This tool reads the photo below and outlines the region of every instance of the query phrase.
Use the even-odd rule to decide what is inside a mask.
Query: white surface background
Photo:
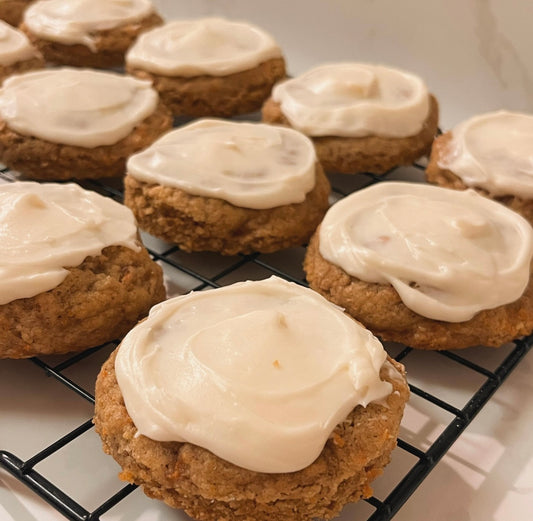
[[[424,0],[283,0],[245,0],[161,1],[155,2],[167,19],[219,15],[255,22],[271,32],[283,47],[291,74],[297,74],[320,62],[350,60],[385,63],[410,70],[424,77],[441,105],[441,126],[445,129],[475,113],[503,108],[533,112],[533,40],[530,27],[533,16],[533,3],[525,0],[451,0],[443,3]],[[522,521],[533,518],[533,444],[529,433],[533,430],[533,353],[530,353],[396,517],[395,521]],[[27,361],[0,361],[0,447],[25,459],[91,417],[92,407]],[[36,468],[90,510],[123,486],[116,477],[119,469],[112,459],[102,453],[97,435],[90,431]],[[461,407],[484,379],[432,353],[414,353],[406,362],[411,382]],[[0,471],[0,520],[43,521],[63,519],[15,480]],[[407,408],[400,437],[425,450],[452,417],[414,396]],[[138,489],[101,519],[117,521],[164,521],[189,519],[183,514],[148,499]],[[382,500],[417,459],[398,449],[384,475],[375,482],[375,495]],[[67,372],[69,376],[92,392],[97,371],[108,352],[99,352]],[[475,348],[460,353],[492,370],[510,350],[505,346],[498,350]],[[229,261],[213,255],[181,255],[183,261],[209,271]],[[268,257],[292,273],[300,273],[301,250]],[[172,293],[185,292],[196,284],[186,276],[168,269],[167,275]],[[374,510],[365,502],[345,508],[341,520],[364,520]],[[259,269],[234,274],[232,278],[262,278],[268,274]]]

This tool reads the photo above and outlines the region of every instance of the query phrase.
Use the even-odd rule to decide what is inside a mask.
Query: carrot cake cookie
[[[412,183],[382,182],[354,193],[332,206],[310,243],[305,259],[304,266],[310,286],[341,307],[383,339],[400,342],[419,349],[445,349],[462,348],[475,345],[497,346],[533,331],[533,282],[529,275],[533,248],[533,230],[527,221],[515,212],[470,190],[461,192],[423,184]]]
[[[13,76],[6,80],[0,90],[0,159],[4,164],[29,178],[45,180],[96,178],[124,175],[127,157],[150,144],[172,126],[172,117],[164,106],[159,102],[158,95],[149,82],[115,73],[73,68],[61,68],[31,72]]]
[[[151,80],[160,94],[162,99],[176,116],[191,116],[195,117],[214,116],[227,117],[259,110],[264,100],[269,96],[274,83],[285,77],[285,63],[279,46],[270,35],[258,27],[247,23],[215,18],[173,21],[141,35],[126,55],[126,64],[128,72],[141,78]]]
[[[372,494],[370,484],[388,462],[396,441],[403,409],[409,393],[402,366],[388,358],[379,341],[363,327],[312,290],[273,277],[259,282],[243,282],[214,290],[194,292],[154,307],[147,319],[131,331],[103,367],[96,383],[95,426],[103,441],[103,447],[123,468],[120,478],[140,485],[148,496],[162,500],[198,520],[271,521],[329,519],[339,514],[344,505]]]
[[[34,44],[42,53],[47,61],[55,64],[85,67],[104,68],[123,66],[125,53],[139,34],[164,22],[155,11],[152,0],[36,0],[25,12],[21,27],[28,35]]]
[[[130,211],[119,203],[73,184],[40,184],[33,182],[16,182],[0,185],[0,358],[19,358],[83,350],[121,337],[148,313],[151,306],[165,298],[161,269],[150,257],[138,239],[136,223]]]
[[[356,63],[336,63],[319,66],[297,77],[277,84],[263,108],[263,121],[285,124],[301,131],[313,139],[320,161],[327,172],[338,172],[347,174],[366,172],[382,174],[397,166],[411,163],[429,151],[438,126],[438,107],[436,99],[429,93],[423,80],[412,74],[385,66]]]
[[[435,140],[426,173],[428,180],[441,186],[458,189],[473,188],[483,195],[490,197],[518,212],[533,224],[533,161],[531,157],[533,138],[533,115],[506,111],[498,111],[476,116],[465,121]]]
[[[158,237],[177,244],[185,251],[215,251],[226,255],[257,252],[265,253],[306,243],[327,210],[330,185],[317,161],[312,142],[301,133],[287,128],[254,123],[241,123],[218,120],[201,120],[166,134],[147,149],[128,159],[125,183],[125,204],[133,210],[141,228]]]

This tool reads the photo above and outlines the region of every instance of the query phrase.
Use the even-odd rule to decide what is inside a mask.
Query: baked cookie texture
[[[109,68],[123,66],[126,50],[131,46],[138,35],[145,31],[162,24],[163,20],[157,13],[153,13],[139,21],[97,32],[92,35],[94,39],[94,51],[82,44],[66,44],[49,40],[43,39],[33,34],[26,24],[22,21],[20,28],[28,37],[34,46],[39,49],[47,62],[57,65],[68,65],[77,67],[100,68]]]
[[[91,148],[55,143],[31,136],[21,134],[11,129],[5,122],[0,119],[0,160],[9,168],[19,171],[24,177],[39,180],[58,180],[112,177],[125,175],[126,167],[126,160],[132,154],[148,146],[162,134],[172,127],[172,116],[166,107],[160,103],[154,113],[141,122],[129,135],[112,145],[107,145]]]
[[[0,18],[8,23],[13,26],[17,27],[20,23],[22,19],[24,11],[31,1],[32,0],[5,0],[0,2]]]
[[[426,171],[426,178],[429,182],[446,188],[450,188],[458,190],[464,190],[471,188],[475,190],[481,195],[485,196],[501,203],[520,214],[525,218],[533,225],[533,200],[529,199],[524,199],[515,195],[495,196],[491,196],[487,191],[482,188],[474,186],[467,186],[460,177],[450,170],[439,166],[440,160],[448,154],[448,147],[452,138],[452,132],[450,131],[436,138],[433,144],[429,161]]]
[[[404,406],[409,394],[405,378],[392,377],[385,364],[381,371],[381,378],[393,384],[393,391],[383,404],[371,403],[366,408],[359,406],[352,411],[345,421],[337,426],[319,457],[309,466],[297,472],[276,474],[259,473],[241,468],[223,460],[205,449],[188,443],[154,441],[142,435],[136,436],[137,430],[127,412],[114,370],[116,350],[104,365],[97,379],[94,424],[102,439],[105,452],[113,456],[122,467],[121,479],[140,485],[148,496],[162,500],[173,507],[182,509],[195,519],[210,521],[264,521],[308,520],[316,517],[326,519],[336,516],[345,504],[371,495],[370,483],[389,461],[391,452],[395,446]],[[403,366],[389,359],[403,376]]]
[[[376,136],[360,137],[341,137],[335,136],[311,137],[319,160],[326,172],[349,174],[361,173],[366,172],[380,175],[397,166],[410,164],[430,152],[432,143],[438,128],[439,109],[437,100],[434,96],[430,96],[430,110],[421,130],[417,135],[401,138],[388,138]],[[281,105],[270,97],[265,103],[262,109],[262,118],[263,122],[280,124],[291,126],[281,109]]]
[[[311,239],[304,260],[304,267],[310,287],[332,302],[344,308],[346,312],[360,322],[383,340],[399,342],[418,349],[431,350],[457,349],[478,345],[497,347],[518,337],[529,334],[533,331],[533,280],[531,279],[523,295],[515,302],[480,312],[468,321],[454,323],[435,320],[421,316],[406,307],[395,290],[391,285],[366,282],[351,276],[337,266],[324,259],[319,250],[319,228]]]
[[[41,55],[39,55],[32,58],[25,60],[19,61],[9,65],[0,65],[0,84],[8,77],[14,74],[18,74],[26,72],[33,70],[40,69],[45,67],[45,62]]]
[[[284,58],[272,58],[251,69],[222,76],[203,75],[190,77],[175,77],[160,75],[133,67],[127,67],[127,72],[140,79],[150,80],[164,102],[175,116],[187,116],[194,117],[213,116],[226,117],[253,112],[259,110],[263,102],[269,96],[274,84],[286,76],[285,63]]]
[[[69,274],[59,286],[30,298],[21,298],[0,306],[0,358],[24,358],[38,355],[55,354],[83,350],[124,336],[138,321],[146,315],[152,306],[166,298],[161,268],[150,257],[146,250],[135,251],[123,246],[108,246],[99,255],[86,258],[81,265],[69,268]]]
[[[164,240],[175,243],[185,251],[214,251],[226,255],[257,252],[267,253],[306,243],[327,210],[330,185],[320,165],[316,163],[316,186],[309,192],[303,202],[261,210],[238,207],[221,199],[192,195],[180,189],[139,181],[129,174],[125,179],[125,204],[133,211],[140,228]]]

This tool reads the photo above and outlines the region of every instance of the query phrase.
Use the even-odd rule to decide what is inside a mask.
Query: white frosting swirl
[[[458,176],[469,186],[483,188],[494,196],[513,195],[524,198],[533,198],[533,115],[503,111],[499,111],[476,116],[463,122],[452,130],[452,137],[443,156],[438,161],[439,167],[448,169]]]
[[[86,190],[74,184],[41,184],[33,182],[16,182],[0,185],[0,305],[22,298],[28,298],[57,287],[69,275],[65,267],[79,266],[86,257],[100,254],[103,248],[112,245],[121,245],[138,251],[136,223],[130,210],[108,198]]]
[[[377,65],[353,63],[338,63],[319,66],[297,77],[278,84],[273,89],[272,98],[281,105],[281,110],[292,126],[310,136],[326,136],[357,137],[376,136],[397,138],[411,136],[420,132],[429,113],[429,95],[426,86],[422,80],[416,76],[399,70]]]
[[[312,142],[303,134],[287,128],[255,123],[241,123],[207,119],[195,122],[168,133],[144,151],[134,155],[128,160],[127,169],[129,174],[141,181],[179,188],[191,194],[222,199],[240,207],[262,209],[302,202],[315,185],[315,168],[316,156]]]
[[[140,68],[155,73],[170,76],[182,76],[186,77],[202,75],[223,76],[253,68],[267,60],[281,57],[281,50],[272,37],[261,29],[248,23],[231,21],[217,18],[205,18],[207,19],[173,21],[140,35],[135,44],[131,47],[126,56],[127,66]]]
[[[0,20],[0,65],[7,66],[17,62],[28,60],[38,55],[37,52],[24,33],[12,27],[4,21]]]
[[[431,319],[453,322],[470,320],[476,313],[515,301],[521,296],[529,281],[531,259],[533,252],[533,230],[526,220],[511,210],[471,190],[457,191],[428,185],[392,182],[383,182],[352,194],[334,205],[328,212],[321,226],[319,237],[320,253],[327,260],[351,275],[367,282],[392,284],[406,306],[418,314]]]
[[[149,82],[114,73],[70,68],[61,68],[32,72],[13,76],[7,79],[0,90],[0,116],[10,128],[22,134],[34,136],[52,142],[89,148],[105,145],[112,145],[129,135],[136,126],[155,111],[158,101],[158,95]]]
[[[38,0],[30,5],[24,12],[24,22],[32,34],[44,39],[65,44],[83,44],[95,52],[95,32],[107,30],[139,21],[151,14],[154,10],[151,0]]]
[[[225,460],[254,471],[274,473],[296,471],[309,465],[318,457],[333,429],[358,405],[365,406],[390,394],[392,385],[379,379],[379,371],[387,356],[380,343],[371,333],[312,290],[273,277],[259,282],[243,282],[218,289],[193,293],[169,300],[152,308],[149,317],[130,332],[120,345],[115,364],[117,378],[128,412],[140,433],[156,441],[186,441],[207,449]]]

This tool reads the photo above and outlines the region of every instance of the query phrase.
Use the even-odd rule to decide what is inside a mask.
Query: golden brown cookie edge
[[[125,179],[125,204],[133,211],[140,228],[166,241],[174,243],[185,251],[213,251],[226,255],[244,254],[256,252],[269,253],[286,248],[305,244],[322,219],[329,205],[328,198],[330,190],[330,185],[320,165],[316,162],[316,183],[303,202],[261,210],[238,207],[221,199],[193,195],[177,188],[152,184],[137,180],[128,173]]]
[[[433,144],[427,168],[425,173],[427,181],[442,187],[459,190],[473,189],[481,195],[491,199],[500,203],[515,211],[521,215],[533,226],[533,199],[527,199],[514,195],[493,196],[486,190],[477,186],[467,186],[459,175],[446,168],[442,168],[439,164],[447,154],[449,145],[452,138],[452,132],[450,131],[436,138]]]
[[[318,459],[308,467],[298,472],[281,474],[266,474],[243,469],[221,459],[205,449],[187,443],[169,442],[158,442],[136,434],[136,429],[126,410],[114,371],[114,362],[117,349],[103,366],[96,383],[95,427],[102,439],[104,451],[113,456],[122,467],[121,479],[141,485],[147,495],[163,500],[172,507],[183,509],[194,518],[206,521],[225,519],[239,520],[252,519],[258,521],[289,519],[301,521],[316,517],[328,519],[337,515],[345,504],[371,495],[370,482],[383,471],[395,446],[404,406],[409,394],[403,366],[389,359],[404,378],[400,379],[391,378],[388,369],[382,368],[381,377],[393,384],[393,391],[386,399],[386,404],[371,403],[366,408],[359,406],[335,429]]]
[[[430,94],[430,110],[421,130],[417,135],[401,138],[387,138],[376,136],[371,136],[358,138],[330,136],[318,137],[311,137],[315,146],[319,160],[326,172],[347,174],[370,173],[381,175],[398,166],[411,164],[417,159],[429,153],[434,138],[438,129],[439,107],[435,97]],[[289,122],[282,112],[280,104],[269,98],[262,107],[262,118],[264,122],[281,124],[291,126]]]
[[[274,84],[286,76],[284,57],[266,60],[254,68],[222,76],[201,75],[192,77],[166,76],[134,67],[126,66],[127,71],[134,76],[151,81],[165,103],[175,116],[202,117],[227,117],[254,112],[260,109],[263,102],[269,96]]]
[[[23,135],[10,128],[6,122],[0,119],[0,160],[8,167],[21,173],[23,178],[40,180],[95,179],[124,175],[126,170],[126,160],[132,154],[150,145],[165,132],[172,128],[172,118],[167,108],[160,102],[154,112],[138,124],[129,135],[112,145],[105,145],[91,148],[55,143],[32,136]]]
[[[150,257],[145,248],[135,251],[123,246],[110,246],[103,249],[100,255],[87,257],[80,266],[68,268],[69,273],[64,281],[53,289],[29,298],[18,299],[0,306],[0,358],[24,358],[35,356],[79,351],[121,338],[142,318],[146,315],[152,306],[165,299],[162,270]]]
[[[460,349],[477,345],[497,347],[518,337],[529,334],[533,331],[533,278],[531,277],[528,285],[522,296],[515,302],[492,309],[481,311],[468,321],[456,323],[433,320],[417,314],[405,306],[397,292],[391,285],[366,282],[351,276],[339,267],[323,258],[319,250],[319,227],[310,242],[304,260],[304,267],[310,287],[332,302],[344,308],[346,312],[384,340],[398,342],[417,349],[430,350]]]
[[[162,24],[164,19],[154,12],[139,21],[118,26],[107,30],[97,31],[91,35],[94,40],[95,51],[82,44],[66,44],[39,37],[33,33],[23,21],[20,25],[20,29],[27,35],[31,42],[42,54],[47,62],[55,65],[94,68],[110,68],[123,66],[127,49],[131,46],[139,34]]]

